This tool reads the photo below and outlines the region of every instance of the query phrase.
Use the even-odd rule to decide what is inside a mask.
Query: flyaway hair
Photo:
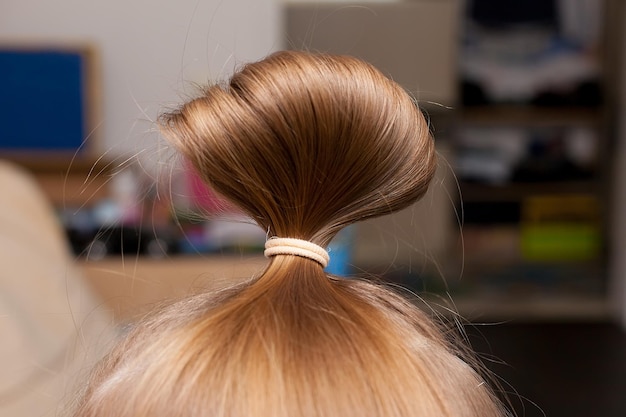
[[[493,417],[506,415],[476,368],[449,339],[446,332],[414,304],[384,287],[361,280],[345,280],[325,274],[322,261],[287,253],[273,253],[265,270],[258,276],[238,286],[218,292],[193,296],[149,317],[132,331],[93,373],[74,414],[83,417],[245,417],[410,417]],[[226,84],[207,87],[203,94],[160,118],[161,131],[194,166],[207,184],[247,213],[270,237],[300,239],[324,248],[341,228],[368,218],[385,215],[409,206],[425,193],[434,174],[437,158],[427,124],[417,105],[403,89],[372,66],[356,58],[299,52],[280,52],[242,68]]]

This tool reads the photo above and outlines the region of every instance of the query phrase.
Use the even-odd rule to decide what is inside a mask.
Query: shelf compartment
[[[601,126],[604,120],[604,114],[601,108],[575,107],[547,107],[512,105],[495,105],[493,106],[474,106],[466,107],[460,110],[460,121],[465,124],[488,126],[516,126],[533,127],[549,126],[553,127],[564,126]]]

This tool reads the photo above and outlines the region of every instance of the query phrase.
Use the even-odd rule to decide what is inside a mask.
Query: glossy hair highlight
[[[328,276],[318,263],[295,255],[273,256],[264,272],[246,283],[214,293],[200,294],[173,305],[137,326],[95,371],[77,407],[76,416],[89,417],[195,416],[228,417],[257,416],[288,417],[503,416],[504,412],[484,380],[433,320],[408,300],[377,284]],[[405,208],[425,194],[436,167],[434,144],[421,111],[405,91],[369,64],[352,57],[298,52],[280,52],[242,68],[227,84],[210,86],[202,95],[160,118],[161,131],[190,160],[206,182],[252,217],[271,236],[305,239],[324,247],[346,225]]]

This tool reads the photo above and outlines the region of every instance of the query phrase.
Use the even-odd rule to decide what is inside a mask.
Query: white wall
[[[111,151],[115,154],[133,154],[154,138],[145,133],[153,127],[146,119],[154,119],[163,105],[178,103],[182,97],[193,92],[189,82],[204,82],[228,73],[234,64],[260,58],[280,47],[279,41],[281,32],[278,0],[7,0],[1,0],[0,5],[0,43],[30,42],[38,43],[91,42],[100,54],[102,98],[101,126],[98,132],[102,140],[96,148],[97,152]]]

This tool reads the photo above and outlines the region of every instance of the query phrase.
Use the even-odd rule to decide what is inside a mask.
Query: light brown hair
[[[384,287],[366,281],[328,276],[317,262],[297,256],[285,255],[272,257],[264,273],[241,285],[211,294],[201,294],[176,304],[142,322],[97,368],[80,401],[75,415],[86,417],[232,416],[303,417],[329,416],[356,417],[379,416],[500,416],[505,414],[482,378],[434,321],[412,303]],[[370,65],[352,57],[284,51],[242,68],[226,85],[214,85],[176,111],[160,117],[161,130],[192,163],[207,183],[242,209],[272,236],[300,238],[325,246],[345,225],[405,208],[424,194],[435,171],[436,161],[433,141],[421,112],[409,94]]]

